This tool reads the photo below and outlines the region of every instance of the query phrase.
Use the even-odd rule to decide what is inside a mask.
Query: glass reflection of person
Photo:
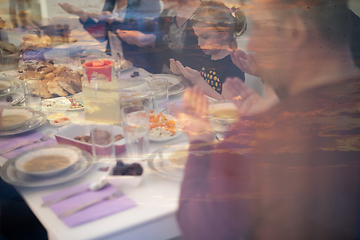
[[[153,48],[153,51],[157,53],[153,61],[154,65],[153,68],[155,72],[165,72],[170,73],[170,59],[178,60],[186,66],[190,66],[199,71],[202,63],[205,57],[198,45],[198,41],[193,29],[191,18],[201,3],[201,1],[183,0],[167,0],[162,3],[164,3],[164,8],[159,18],[154,20],[154,24],[158,26],[158,32],[150,34],[145,34],[138,31],[124,31],[119,29],[118,32],[119,36],[127,43],[143,47],[145,46]]]
[[[224,84],[224,94],[226,99],[230,100],[239,96],[240,95],[242,96],[241,101],[237,101],[236,104],[240,112],[243,114],[251,115],[263,112],[277,104],[280,100],[274,91],[272,87],[267,84],[264,85],[264,97],[260,96],[253,90],[238,80],[231,83]],[[254,59],[252,54],[247,54],[240,49],[234,50],[236,51],[231,50],[229,51],[234,64],[238,66],[242,70],[246,73],[250,75],[258,76],[257,68],[256,63]],[[353,59],[357,67],[360,68],[360,17],[353,12],[349,8],[349,18],[351,19],[352,31],[351,43],[350,46]]]
[[[206,59],[202,64],[200,71],[195,70],[188,66],[184,67],[180,61],[175,62],[175,59],[170,59],[170,68],[174,74],[181,74],[192,82],[192,83],[201,87],[206,95],[216,99],[223,99],[222,92],[222,86],[227,77],[237,77],[245,81],[244,73],[232,62],[228,49],[237,49],[237,38],[246,29],[246,21],[245,14],[238,8],[229,9],[226,5],[221,2],[213,1],[204,1],[200,6],[192,17],[194,32],[198,39],[198,44],[204,53],[212,58]]]
[[[101,14],[88,13],[77,7],[66,3],[60,3],[59,6],[69,13],[78,16],[80,21],[83,25],[85,30],[89,32],[96,39],[101,42],[107,41],[106,51],[111,52],[108,33],[112,32],[116,34],[116,29],[129,30],[137,30],[146,33],[150,33],[156,30],[156,26],[148,23],[150,19],[158,17],[160,10],[160,5],[159,0],[106,0]],[[122,42],[122,46],[124,55],[124,58],[132,62],[135,66],[144,68],[151,71],[148,61],[151,57],[151,52],[148,52],[147,49],[142,48]]]
[[[185,239],[359,239],[360,181],[360,104],[359,70],[355,66],[350,49],[351,31],[352,27],[346,0],[313,1],[309,0],[260,0],[255,2],[248,16],[253,26],[249,40],[248,48],[252,52],[262,79],[274,89],[282,101],[264,113],[240,118],[225,135],[225,139],[219,143],[214,143],[210,124],[207,117],[208,100],[197,87],[186,91],[184,95],[185,101],[182,109],[177,108],[179,121],[184,124],[190,143],[190,154],[187,161],[181,189],[178,214],[178,221]]]
[[[34,29],[35,25],[27,19],[27,13],[25,5],[26,4],[30,2],[29,0],[10,0],[9,3],[9,11],[11,20],[13,27],[13,28],[30,29]]]

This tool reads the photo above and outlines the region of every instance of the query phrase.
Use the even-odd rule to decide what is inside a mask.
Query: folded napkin
[[[31,132],[29,133],[16,135],[11,137],[5,137],[0,139],[0,153],[5,150],[14,147],[20,147],[16,149],[3,155],[5,157],[9,159],[14,157],[18,154],[30,149],[32,149],[38,147],[57,144],[57,141],[55,139],[49,138],[42,142],[38,143],[32,143],[38,140],[45,135],[39,132]]]
[[[110,200],[103,200],[91,206],[62,219],[65,224],[69,227],[74,227],[84,223],[96,220],[115,213],[123,211],[136,206],[136,203],[125,195],[123,195],[118,198]],[[95,200],[96,199],[102,199],[114,193],[119,190],[114,186],[109,184],[104,188],[97,191],[86,191],[74,196],[54,204],[50,206],[53,212],[58,216],[64,212]],[[42,198],[44,202],[79,191],[88,189],[90,184],[87,183],[68,188],[52,194],[45,196]]]

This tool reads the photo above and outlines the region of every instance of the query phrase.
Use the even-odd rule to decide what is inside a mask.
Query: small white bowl
[[[43,148],[41,149],[29,152],[21,156],[16,160],[15,165],[16,169],[21,172],[31,175],[41,177],[47,177],[55,175],[60,173],[68,168],[74,164],[79,160],[82,155],[82,154],[81,150],[75,147],[70,146],[58,147],[60,146],[57,146],[53,147]],[[70,161],[68,164],[60,168],[49,170],[34,172],[30,172],[24,169],[25,163],[36,157],[43,156],[45,155],[61,155],[67,157]]]
[[[113,168],[114,170],[113,166],[112,169],[110,171],[108,176],[107,177],[108,182],[113,185],[121,187],[135,187],[139,186],[143,179],[144,172],[143,171],[142,175],[113,175]]]
[[[60,98],[48,99],[42,100],[42,111],[48,115],[50,115],[56,113],[65,113],[70,107],[71,103],[67,98],[63,97],[58,97]]]
[[[48,119],[49,122],[51,126],[56,127],[61,127],[69,124],[71,121],[69,117],[63,117],[59,118],[53,119]],[[60,119],[62,118],[67,118],[68,120],[63,122],[57,123],[55,122]]]
[[[6,108],[3,110],[2,117],[3,118],[10,115],[22,115],[26,117],[24,120],[20,121],[14,121],[8,124],[4,125],[2,125],[2,129],[0,130],[10,130],[18,128],[24,125],[26,122],[27,121],[33,117],[33,112],[30,111],[25,109],[7,108]]]
[[[141,175],[137,176],[125,175],[109,175],[107,178],[108,182],[113,185],[117,186],[128,187],[135,187],[139,186],[143,179],[143,176]]]

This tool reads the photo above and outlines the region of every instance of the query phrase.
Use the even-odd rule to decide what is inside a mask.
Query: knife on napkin
[[[110,200],[118,198],[124,194],[120,191],[118,191],[110,195],[103,198],[94,200],[84,204],[78,207],[68,210],[65,212],[59,215],[59,218],[64,218],[69,216],[75,213],[91,206],[99,202],[106,200]]]

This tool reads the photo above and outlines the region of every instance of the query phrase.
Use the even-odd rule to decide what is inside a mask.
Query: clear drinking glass
[[[36,111],[40,111],[41,109],[41,99],[39,78],[39,74],[37,71],[37,66],[38,62],[34,60],[30,60],[32,61],[25,61],[24,64],[23,68],[24,80],[24,88],[25,106],[33,109]]]
[[[111,50],[111,57],[115,64],[116,77],[119,79],[120,77],[121,68],[125,61],[124,57],[123,56],[123,51],[121,39],[118,36],[118,35],[112,32],[109,32],[108,34]]]
[[[41,109],[41,101],[40,88],[39,79],[37,78],[26,78],[28,79],[24,79],[24,89],[25,103],[26,107],[29,107],[35,110],[36,111],[40,111]]]
[[[167,114],[168,113],[168,109],[167,108],[169,100],[168,89],[169,84],[167,79],[163,78],[155,78],[150,81],[152,92],[153,90],[153,109],[155,113],[159,113],[162,112]]]
[[[137,102],[129,101],[126,103],[122,102],[121,114],[123,131],[126,144],[126,157],[124,160],[131,163],[136,162],[141,162],[146,156],[149,152],[149,144],[150,106],[149,102],[145,99]]]
[[[107,163],[115,160],[115,149],[113,129],[113,125],[99,124],[92,124],[88,126],[92,129],[90,129],[90,133],[92,145],[93,156],[95,160],[94,161]]]
[[[219,136],[223,133],[228,130],[232,123],[233,123],[237,121],[239,117],[239,113],[236,107],[233,102],[224,100],[221,100],[217,101],[213,101],[209,102],[209,110],[210,122],[216,134],[220,135]]]

